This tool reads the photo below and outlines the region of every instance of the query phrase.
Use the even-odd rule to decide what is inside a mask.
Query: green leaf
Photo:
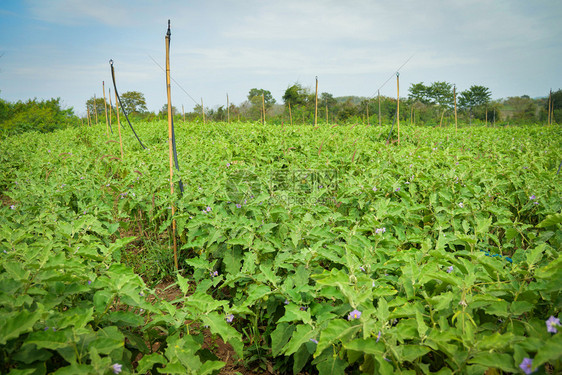
[[[479,364],[491,368],[495,368],[500,369],[504,371],[513,372],[518,371],[518,369],[514,367],[514,364],[512,356],[502,353],[491,353],[486,352],[482,353],[479,353],[473,356],[467,363],[474,364]]]
[[[296,326],[285,323],[278,322],[275,330],[271,334],[271,345],[272,355],[275,357],[281,353],[282,349],[287,343],[291,337],[295,329]]]
[[[562,334],[559,333],[554,335],[546,341],[544,345],[538,350],[536,355],[533,360],[533,368],[537,368],[541,365],[547,362],[554,363],[562,359]]]
[[[241,334],[229,324],[227,323],[224,315],[221,315],[214,311],[200,317],[206,325],[208,325],[212,333],[220,335],[222,339],[230,344],[241,358],[243,357],[243,342]]]
[[[136,370],[139,374],[143,374],[147,372],[153,368],[157,364],[165,365],[167,362],[166,358],[160,353],[153,353],[148,355],[144,355],[139,361],[138,366]]]
[[[297,326],[295,331],[293,335],[290,340],[284,348],[283,353],[287,356],[289,356],[296,352],[301,346],[315,336],[314,330],[311,326],[302,324]]]
[[[316,366],[320,375],[344,375],[345,373],[346,363],[338,357],[334,355],[326,357],[327,359],[317,364]]]
[[[343,343],[344,349],[358,351],[365,354],[374,355],[384,355],[385,349],[385,345],[381,342],[377,343],[375,338],[370,338],[366,339],[357,339],[347,342]]]
[[[341,340],[345,342],[350,339],[353,334],[357,332],[361,329],[362,325],[351,322],[341,319],[334,319],[329,322],[326,328],[321,331],[319,342],[314,356],[316,357],[321,354],[323,350]]]
[[[401,361],[412,362],[418,358],[423,356],[429,352],[430,352],[430,349],[424,346],[416,345],[399,345],[396,349]]]
[[[0,345],[5,345],[8,340],[19,337],[21,334],[32,331],[33,325],[40,319],[41,313],[38,311],[31,312],[24,310],[25,311],[14,312],[6,314],[4,313],[0,322]]]
[[[34,332],[28,336],[23,345],[25,346],[28,345],[33,344],[40,348],[54,350],[70,346],[72,344],[67,341],[66,334],[62,331],[54,331],[51,329],[46,330]]]
[[[89,349],[95,348],[99,354],[110,354],[113,350],[123,348],[124,346],[124,338],[123,334],[119,331],[117,327],[113,326],[109,326],[102,329],[96,332],[97,338],[92,341],[89,346]]]
[[[543,220],[538,224],[535,226],[538,228],[543,228],[556,225],[562,223],[562,214],[560,213],[555,213],[557,214],[553,214],[549,215]]]

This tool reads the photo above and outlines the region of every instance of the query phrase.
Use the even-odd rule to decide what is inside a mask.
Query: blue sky
[[[165,75],[150,57],[164,66],[165,47],[164,40],[168,18],[172,24],[171,74],[198,103],[202,97],[207,108],[226,104],[226,93],[234,104],[243,103],[251,87],[268,89],[280,103],[285,89],[296,81],[313,89],[316,75],[319,80],[319,91],[338,95],[374,96],[377,90],[409,57],[414,56],[400,71],[400,92],[403,97],[412,83],[446,81],[456,84],[459,92],[475,84],[489,87],[495,99],[526,94],[532,97],[546,96],[549,90],[562,88],[562,75],[558,66],[562,58],[562,24],[558,21],[562,12],[562,2],[555,0],[470,0],[318,1],[296,0],[274,1],[247,0],[167,1],[132,0],[116,1],[96,0],[0,0],[0,97],[9,101],[60,97],[66,107],[73,107],[77,114],[84,114],[86,100],[95,95],[102,96],[102,80],[108,88],[111,84],[109,60],[114,59],[119,93],[134,90],[144,93],[150,110],[159,110],[166,101]],[[172,102],[177,108],[193,109],[195,102],[173,83]],[[381,95],[396,96],[396,80],[390,80],[381,90]]]

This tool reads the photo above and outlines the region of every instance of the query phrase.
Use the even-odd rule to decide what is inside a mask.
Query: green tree
[[[7,133],[17,133],[29,131],[49,132],[69,126],[77,124],[78,119],[73,113],[73,108],[61,109],[60,98],[38,101],[37,99],[29,100],[25,102],[19,101],[13,104],[4,102],[0,109],[9,112],[1,115],[0,127]]]
[[[92,97],[86,101],[86,109],[89,110],[90,115],[92,120],[95,121],[95,113],[97,110],[98,120],[99,121],[105,121],[105,115],[104,98],[100,98],[96,97],[95,100],[95,106],[94,103],[94,97]],[[108,109],[109,111],[109,105],[107,102]]]
[[[418,102],[426,105],[431,103],[432,99],[431,93],[431,89],[429,86],[425,86],[422,81],[421,83],[412,84],[409,89],[409,93],[408,97],[413,103]]]
[[[291,86],[287,88],[282,98],[286,105],[290,104],[292,107],[301,106],[306,106],[309,100],[311,94],[308,89],[304,88],[300,83],[296,83]]]
[[[263,96],[263,100],[267,109],[277,102],[276,101],[269,90],[262,89],[252,88],[249,92],[247,97],[249,101],[255,105],[259,105],[261,108],[262,100],[262,94]]]
[[[485,115],[486,107],[490,101],[491,97],[491,93],[489,89],[483,86],[473,85],[469,89],[462,92],[459,96],[459,100],[458,102],[460,107],[468,111],[470,118],[475,117],[483,120]]]
[[[144,96],[141,92],[135,91],[130,91],[123,93],[120,97],[122,105],[127,114],[142,114],[147,112],[146,100]]]
[[[436,81],[438,82],[433,82],[429,88],[429,97],[432,103],[436,104],[441,107],[451,108],[454,104],[454,98],[453,87],[452,83]]]

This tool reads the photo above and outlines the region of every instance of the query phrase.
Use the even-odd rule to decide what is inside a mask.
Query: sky
[[[251,88],[268,89],[279,104],[286,89],[297,82],[313,91],[318,76],[318,93],[327,92],[337,97],[350,95],[374,97],[380,88],[381,95],[395,97],[397,93],[395,73],[400,68],[400,97],[406,97],[411,83],[445,81],[455,84],[459,93],[473,85],[487,86],[491,91],[493,99],[524,95],[546,97],[549,90],[562,88],[562,74],[558,65],[562,58],[562,1],[554,0],[334,0],[204,0],[119,0],[0,0],[0,98],[10,101],[60,98],[65,108],[73,107],[76,114],[83,115],[88,98],[103,96],[102,80],[106,89],[112,86],[109,60],[113,58],[118,92],[139,91],[145,95],[149,111],[161,110],[167,99],[164,68],[167,21],[171,20],[171,40],[170,61],[172,77],[179,85],[172,83],[172,105],[190,110],[203,99],[205,107],[215,108],[226,103],[227,93],[231,104],[242,104]]]

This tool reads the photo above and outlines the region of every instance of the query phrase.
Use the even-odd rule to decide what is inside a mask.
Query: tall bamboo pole
[[[369,100],[367,100],[366,107],[367,124],[368,127],[370,125],[369,112]]]
[[[205,116],[203,102],[203,98],[201,98],[201,108],[203,120],[204,125],[206,121],[205,119]]]
[[[442,114],[440,120],[439,127],[443,126],[442,125],[442,123],[444,115],[446,109],[444,108],[442,112]]]
[[[549,93],[548,104],[548,110],[547,121],[547,125],[550,125],[551,123],[551,105],[552,91],[551,89]]]
[[[487,105],[485,108],[485,125],[487,128]]]
[[[167,92],[168,114],[168,131],[169,137],[168,141],[169,145],[169,159],[170,181],[170,189],[172,198],[174,194],[173,171],[173,127],[172,123],[173,119],[172,114],[171,91],[170,78],[170,70],[169,51],[171,31],[170,30],[170,22],[168,19],[168,30],[165,38],[166,52],[166,78]],[[174,263],[176,271],[178,270],[177,249],[176,235],[175,204],[172,200],[171,206],[172,216],[172,227],[173,247]]]
[[[454,86],[454,103],[455,121],[455,131],[456,133],[458,128],[457,115],[457,108],[456,91],[456,86]]]
[[[124,160],[123,144],[122,141],[121,130],[119,114],[119,105],[116,91],[115,93],[116,99],[116,106],[115,110],[116,114],[118,127],[119,141],[120,145],[121,159]]]
[[[397,79],[397,104],[396,117],[397,123],[398,141],[398,145],[400,142],[400,126],[399,114],[400,116],[399,107],[399,74],[398,72],[396,73]]]
[[[380,90],[378,90],[378,116],[379,126],[383,125],[382,124],[381,119],[381,105],[380,94]]]
[[[89,107],[87,107],[87,112],[88,126],[91,127],[90,118],[90,114]]]
[[[108,87],[109,105],[110,103],[109,110],[109,122],[111,126],[112,113],[113,111],[112,102],[111,89],[109,88]]]
[[[262,125],[266,124],[265,123],[265,103],[264,94],[262,91],[262,116],[263,114],[262,121]]]
[[[292,117],[291,106],[290,102],[289,101],[288,106],[290,118],[291,127],[293,124]]]
[[[183,121],[185,124],[185,115],[184,106],[182,103],[182,113]]]
[[[94,93],[94,110],[95,114],[96,126],[98,125],[98,118],[97,111],[96,100],[96,96]]]
[[[315,110],[314,121],[314,125],[316,128],[317,124],[318,104],[318,78],[317,75],[315,79],[316,81],[315,98]]]
[[[109,140],[109,126],[107,108],[107,104],[106,100],[105,91],[104,81],[102,81],[102,86],[104,99],[104,103],[106,122],[106,133]]]
[[[229,97],[227,92],[226,96],[227,100],[227,122],[230,123],[230,119],[229,102]]]
[[[326,99],[325,109],[326,107],[326,124],[329,124],[329,115],[327,101]]]

